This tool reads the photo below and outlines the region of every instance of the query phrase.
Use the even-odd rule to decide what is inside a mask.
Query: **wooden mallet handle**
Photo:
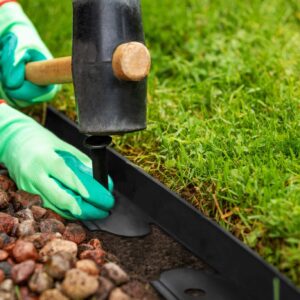
[[[129,42],[131,43],[122,44],[117,47],[112,58],[112,65],[113,71],[116,77],[121,80],[132,81],[141,81],[149,74],[151,63],[151,59],[149,51],[142,43],[134,42]],[[35,84],[43,86],[51,84],[73,83],[72,72],[72,60],[71,56],[43,61],[33,62],[26,64],[26,79]]]
[[[35,84],[42,86],[52,84],[73,83],[72,72],[72,57],[64,57],[63,58],[59,58],[48,60],[28,63],[26,66],[26,71],[25,76],[27,80]]]

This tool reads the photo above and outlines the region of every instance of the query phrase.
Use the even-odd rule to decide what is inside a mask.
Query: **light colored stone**
[[[44,266],[45,271],[53,278],[58,279],[63,279],[63,276],[64,278],[66,272],[72,268],[73,261],[73,257],[69,253],[65,252],[58,252],[49,258]]]
[[[72,269],[67,272],[64,280],[62,284],[62,289],[65,294],[73,300],[84,299],[96,293],[96,292],[98,288],[98,281],[96,277],[88,275],[88,274],[80,270],[76,269]]]
[[[90,275],[94,276],[98,276],[99,274],[99,269],[97,265],[93,260],[85,259],[86,260],[81,260],[77,261],[76,266],[76,268],[85,272]]]
[[[37,223],[33,220],[26,220],[24,221],[18,225],[17,231],[17,235],[18,237],[22,237],[29,236],[35,234],[38,230]]]
[[[55,289],[50,289],[52,290],[48,290],[42,293],[41,297],[40,295],[40,300],[68,300],[69,298],[62,294],[59,290]]]
[[[54,239],[47,243],[40,251],[40,257],[42,261],[46,261],[48,257],[52,256],[57,253],[60,252],[67,252],[71,254],[74,259],[76,258],[78,249],[76,243],[59,239]]]
[[[105,264],[104,264],[102,268],[102,274],[103,276],[108,278],[109,279],[117,285],[120,285],[125,283],[129,281],[129,277],[123,269],[114,263],[110,262]]]
[[[33,216],[36,221],[39,221],[46,215],[47,211],[45,208],[39,206],[35,206],[35,205],[31,207],[31,209]]]
[[[40,294],[41,293],[52,288],[53,286],[53,279],[45,272],[38,271],[34,273],[30,279],[29,283],[29,287],[31,290],[32,291]]]
[[[130,297],[119,288],[116,288],[110,293],[109,300],[131,300],[132,298]]]
[[[7,279],[3,281],[0,285],[0,290],[3,291],[8,292],[12,292],[14,288],[12,279]]]
[[[22,222],[28,220],[34,220],[34,218],[32,212],[29,208],[27,208],[22,210],[21,210],[16,213],[15,216],[16,217],[18,218],[20,222]]]
[[[24,237],[23,240],[25,241],[32,242],[37,249],[41,249],[43,247],[50,241],[56,239],[62,239],[62,235],[59,233],[41,233],[39,232],[32,235]]]
[[[14,294],[12,292],[8,292],[2,291],[0,289],[0,299],[3,300],[15,300]]]

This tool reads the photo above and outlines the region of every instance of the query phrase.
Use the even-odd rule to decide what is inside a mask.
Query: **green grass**
[[[149,79],[149,130],[114,139],[116,146],[133,161],[155,176],[233,233],[293,280],[296,284],[300,285],[300,82],[300,3],[296,0],[235,1],[221,0],[143,0],[144,25],[148,45],[152,52],[153,62],[152,72]],[[71,54],[71,1],[43,0],[21,1],[55,56]],[[74,116],[74,98],[71,86],[66,86],[55,102],[60,109]]]

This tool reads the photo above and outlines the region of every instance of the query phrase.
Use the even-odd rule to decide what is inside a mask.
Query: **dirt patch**
[[[190,252],[173,239],[167,235],[160,229],[156,226],[152,225],[152,231],[148,236],[141,238],[128,238],[120,237],[104,232],[93,232],[88,235],[89,238],[97,238],[101,240],[104,248],[115,256],[113,259],[127,271],[131,277],[134,277],[140,280],[149,281],[158,279],[161,272],[174,268],[185,267],[192,267],[196,269],[207,269],[208,267]]]

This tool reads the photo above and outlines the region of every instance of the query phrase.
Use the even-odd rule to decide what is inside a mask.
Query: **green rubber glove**
[[[114,199],[111,193],[114,185],[109,177],[109,192],[92,177],[91,160],[84,154],[72,146],[62,141],[46,129],[32,119],[11,107],[6,104],[0,104],[0,162],[6,166],[10,175],[20,189],[24,190],[31,193],[40,195],[44,202],[44,206],[53,210],[65,218],[72,219],[91,220],[103,218],[109,216],[109,210],[114,206]]]
[[[34,26],[25,14],[19,4],[15,2],[8,2],[0,6],[0,97],[4,98],[7,102],[16,107],[25,107],[33,104],[52,100],[59,88],[57,85],[41,86],[34,85],[30,82],[25,80],[25,66],[27,62],[44,60],[52,58],[51,54],[40,38]]]

